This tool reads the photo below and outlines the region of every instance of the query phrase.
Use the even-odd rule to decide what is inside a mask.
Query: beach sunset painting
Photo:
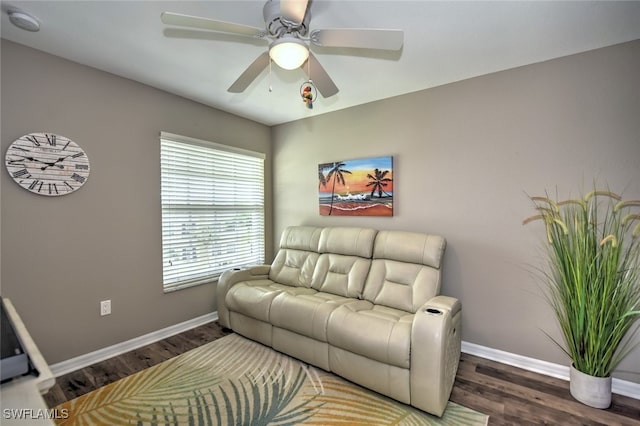
[[[319,192],[319,214],[325,216],[393,216],[393,156],[346,160],[328,163],[322,163],[318,164]]]

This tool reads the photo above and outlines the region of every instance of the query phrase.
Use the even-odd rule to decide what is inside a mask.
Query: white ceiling
[[[640,1],[613,2],[609,1],[511,1],[356,1],[312,0],[310,29],[331,28],[388,28],[405,30],[404,46],[401,52],[370,51],[355,49],[311,48],[340,90],[334,97],[317,99],[313,110],[306,109],[299,95],[300,86],[307,78],[303,70],[285,71],[273,65],[271,76],[267,69],[241,94],[228,94],[227,89],[255,58],[267,49],[264,44],[236,36],[170,29],[159,20],[161,12],[168,11],[263,27],[262,8],[265,1],[30,1],[2,0],[1,34],[3,38],[137,81],[269,125],[274,125],[490,73],[640,38]],[[9,23],[6,12],[11,7],[28,11],[41,21],[41,31],[33,33],[19,29]]]

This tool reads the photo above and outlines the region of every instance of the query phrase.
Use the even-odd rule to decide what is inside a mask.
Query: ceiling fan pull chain
[[[309,79],[301,85],[300,90],[300,94],[304,103],[308,109],[313,109],[313,103],[317,97],[317,89],[314,84],[311,78],[311,74],[310,67],[311,61],[307,59],[307,74]]]
[[[272,82],[272,61],[270,57],[269,59],[269,87],[268,89],[270,93],[273,91]]]

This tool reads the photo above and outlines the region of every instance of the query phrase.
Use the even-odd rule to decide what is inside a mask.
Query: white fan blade
[[[163,30],[163,35],[170,38],[223,41],[241,41],[246,44],[251,44],[257,46],[266,46],[269,42],[266,38],[248,37],[242,35],[219,32],[185,28],[170,27]]]
[[[235,93],[240,93],[244,91],[255,79],[268,65],[270,60],[268,52],[264,52],[248,67],[232,85],[228,88],[228,92]]]
[[[308,0],[280,0],[280,10],[282,17],[287,21],[296,24],[301,24],[304,20],[308,3]]]
[[[312,31],[310,36],[312,43],[319,46],[326,47],[343,47],[372,49],[393,50],[399,50],[403,44],[403,30],[387,29],[322,29]]]
[[[309,58],[302,66],[302,67],[323,97],[327,98],[336,94],[340,91],[339,90],[315,56],[309,51]]]
[[[163,12],[161,15],[162,22],[166,24],[171,25],[203,29],[227,33],[235,34],[258,37],[263,37],[267,33],[264,29],[240,24],[232,23],[205,18],[169,12]]]

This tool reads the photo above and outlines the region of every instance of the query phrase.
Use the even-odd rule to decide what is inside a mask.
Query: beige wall
[[[555,321],[528,271],[538,263],[543,230],[538,224],[522,227],[521,220],[533,212],[526,196],[558,192],[562,197],[592,188],[594,180],[624,194],[626,198],[640,199],[640,41],[629,43],[476,78],[275,127],[273,133],[274,206],[275,236],[286,226],[295,224],[368,226],[384,229],[415,230],[442,234],[449,242],[445,259],[443,293],[460,298],[463,305],[463,337],[464,341],[565,365],[568,359],[542,333],[541,328],[558,337]],[[319,217],[317,202],[317,163],[384,155],[394,155],[395,217],[389,218]],[[620,368],[639,372],[640,351],[638,347]],[[640,382],[640,375],[617,374],[627,380]]]
[[[205,285],[168,294],[162,292],[159,132],[166,131],[267,153],[267,199],[270,200],[270,128],[140,84],[2,40],[1,47],[2,110],[1,125],[2,158],[11,141],[29,132],[47,131],[67,136],[83,147],[91,160],[91,177],[79,191],[66,196],[50,198],[29,193],[13,182],[6,171],[0,172],[2,220],[2,296],[11,299],[49,363],[55,363],[215,311],[214,285]],[[112,299],[112,316],[99,317],[99,300]],[[269,203],[267,221],[269,256],[271,247],[271,207]]]

